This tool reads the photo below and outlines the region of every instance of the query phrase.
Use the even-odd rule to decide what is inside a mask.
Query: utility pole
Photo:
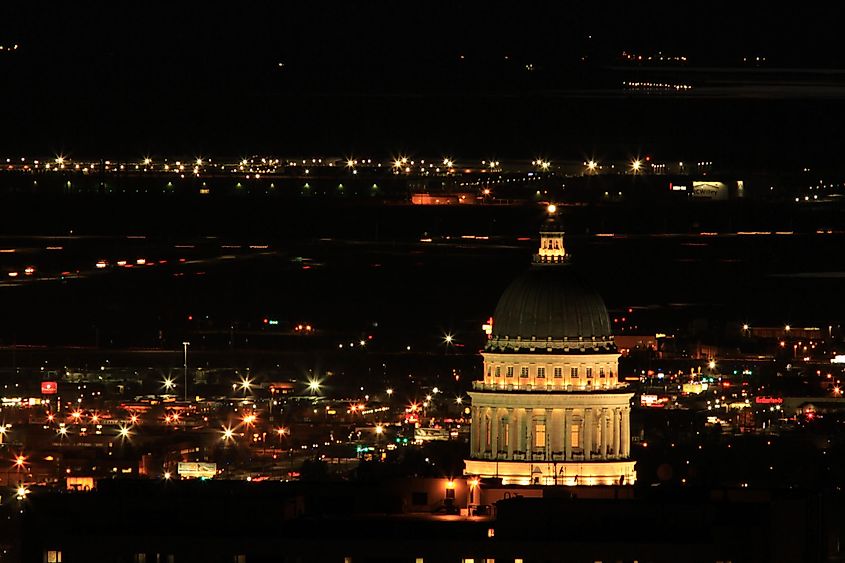
[[[183,341],[184,353],[184,399],[186,403],[188,400],[188,380],[187,373],[188,375],[187,354],[187,349],[191,342]]]

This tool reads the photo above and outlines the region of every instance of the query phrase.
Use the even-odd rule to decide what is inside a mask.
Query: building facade
[[[576,274],[565,249],[563,233],[552,216],[541,231],[540,246],[530,270],[513,282],[500,298],[493,317],[492,331],[484,353],[483,377],[473,383],[470,455],[465,470],[468,475],[501,478],[504,484],[588,485],[593,484],[632,484],[637,477],[630,456],[630,402],[633,395],[618,378],[618,353],[611,334],[609,318],[603,299]]]

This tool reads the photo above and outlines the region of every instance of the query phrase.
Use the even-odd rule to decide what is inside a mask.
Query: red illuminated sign
[[[783,398],[778,397],[773,397],[761,396],[755,398],[755,404],[783,404]]]
[[[47,395],[48,394],[57,394],[57,382],[53,381],[41,381],[41,394]]]

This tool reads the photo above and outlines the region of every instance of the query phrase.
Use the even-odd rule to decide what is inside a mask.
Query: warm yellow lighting
[[[253,425],[256,421],[257,418],[255,414],[248,414],[243,417],[243,422],[248,425]]]
[[[556,212],[557,208],[555,204],[549,204],[547,208],[547,212],[550,214],[554,214]]]
[[[382,435],[384,431],[384,427],[381,425],[377,425],[375,429],[377,435]]]
[[[223,434],[222,439],[226,441],[231,440],[234,438],[234,430],[230,427],[224,427],[223,430]]]
[[[597,162],[593,160],[589,160],[587,164],[587,168],[591,171],[594,171],[597,167]]]
[[[317,379],[310,379],[309,378],[308,389],[311,393],[315,393],[319,392],[321,386],[321,382]]]
[[[638,172],[641,168],[642,164],[641,160],[637,159],[636,159],[632,162],[631,167],[634,172]]]
[[[168,472],[165,472],[163,476],[165,480],[170,480],[171,478],[171,474],[168,470]]]
[[[716,364],[715,360],[710,360],[708,364],[709,369],[713,370],[716,366]]]
[[[446,489],[453,490],[451,489],[455,489],[455,482],[452,480],[448,480],[446,484]]]
[[[30,492],[25,486],[21,485],[21,486],[17,487],[16,492],[17,498],[20,500],[24,499],[29,493]]]

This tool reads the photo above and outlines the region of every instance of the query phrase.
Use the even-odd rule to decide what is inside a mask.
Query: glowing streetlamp
[[[316,379],[309,379],[308,389],[311,394],[315,394],[319,393],[321,386],[320,380]]]
[[[596,161],[592,160],[591,160],[587,162],[587,167],[588,171],[593,172],[596,170],[598,165]]]
[[[642,166],[642,162],[640,159],[636,159],[632,161],[631,166],[631,170],[635,173],[641,172],[640,171]]]
[[[557,209],[556,205],[554,204],[549,204],[547,207],[547,211],[550,215],[555,213]]]
[[[162,382],[162,387],[166,390],[164,391],[169,391],[173,389],[175,386],[175,382],[173,378],[169,377],[165,377],[165,378]]]
[[[130,429],[128,426],[124,425],[120,425],[118,431],[118,435],[121,440],[123,440],[128,439],[131,435]]]

